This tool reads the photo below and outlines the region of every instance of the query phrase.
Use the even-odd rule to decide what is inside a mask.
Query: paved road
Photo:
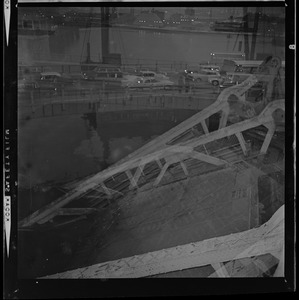
[[[181,95],[185,97],[192,96],[202,99],[216,99],[220,92],[219,87],[215,87],[208,83],[200,83],[188,88],[180,87],[176,85],[171,88],[166,90],[162,88],[149,88],[127,89],[112,86],[105,89],[102,88],[103,84],[99,81],[95,81],[79,80],[73,84],[69,84],[57,89],[57,90],[46,88],[48,89],[19,88],[19,93],[18,102],[22,105],[28,105],[46,103],[50,101],[56,102],[62,100],[83,99],[84,97],[88,100],[96,98],[120,98],[140,95],[141,96],[157,96],[161,95],[170,96],[170,95],[177,96]]]

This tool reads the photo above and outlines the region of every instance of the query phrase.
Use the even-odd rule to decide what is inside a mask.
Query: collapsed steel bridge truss
[[[62,208],[71,202],[83,196],[91,190],[98,190],[104,193],[108,198],[120,193],[117,189],[108,188],[105,183],[111,179],[115,180],[118,175],[125,174],[130,183],[130,189],[138,188],[138,183],[140,179],[144,174],[145,166],[155,163],[160,169],[159,173],[154,179],[153,186],[158,186],[168,169],[172,164],[179,163],[188,177],[188,170],[184,162],[190,158],[219,167],[228,167],[233,166],[234,162],[227,159],[220,158],[207,151],[207,145],[212,142],[233,136],[236,136],[243,153],[243,157],[248,156],[248,149],[243,134],[244,131],[264,125],[268,130],[258,154],[265,154],[275,132],[277,120],[277,111],[281,113],[281,118],[284,118],[284,100],[277,100],[269,103],[259,114],[252,117],[247,116],[243,121],[227,125],[227,121],[231,111],[230,104],[227,97],[232,94],[225,90],[219,97],[215,103],[190,118],[169,131],[136,152],[137,155],[131,154],[129,158],[118,163],[78,184],[76,187],[62,197],[53,202],[29,216],[19,222],[19,227],[27,227],[37,223],[42,224],[52,219],[57,215],[72,214],[72,209]],[[200,123],[203,130],[199,136],[195,136],[190,140],[172,145],[168,145],[173,139],[191,130]],[[209,132],[207,124],[209,117],[216,113],[221,113],[221,117],[218,131]],[[245,89],[249,86],[248,82],[244,82]],[[242,101],[245,108],[249,105],[246,102]],[[78,214],[78,210],[73,214]],[[251,110],[254,110],[251,105]]]

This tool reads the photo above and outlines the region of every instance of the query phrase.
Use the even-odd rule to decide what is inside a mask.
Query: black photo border
[[[9,256],[7,255],[5,233],[3,237],[3,258],[4,266],[3,275],[4,299],[43,299],[86,298],[135,297],[173,296],[181,296],[251,294],[258,294],[262,293],[272,294],[284,292],[293,292],[295,287],[295,265],[294,222],[296,214],[294,200],[294,154],[293,148],[294,136],[294,119],[295,89],[294,79],[295,51],[289,46],[295,44],[295,0],[279,1],[217,1],[145,2],[67,2],[41,3],[37,2],[27,3],[14,0],[4,0],[4,5],[9,2],[11,11],[9,35],[9,44],[6,44],[5,20],[3,17],[4,81],[4,116],[4,195],[11,197],[10,215],[12,219]],[[285,278],[279,278],[195,279],[115,279],[111,280],[91,279],[58,280],[34,279],[20,279],[17,274],[18,254],[17,239],[18,235],[17,224],[18,194],[17,190],[18,176],[17,152],[18,146],[17,90],[17,72],[18,68],[17,53],[17,15],[18,7],[77,6],[130,6],[135,7],[154,6],[172,7],[179,6],[249,6],[285,6],[286,10],[286,110],[286,145],[285,149],[286,165],[285,196],[285,213],[286,217],[285,228]]]

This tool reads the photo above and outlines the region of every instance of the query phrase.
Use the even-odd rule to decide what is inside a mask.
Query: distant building
[[[135,22],[134,20],[134,25],[138,26],[153,27],[161,27],[163,26],[163,22],[157,15],[157,14],[150,12],[143,12],[136,16]]]

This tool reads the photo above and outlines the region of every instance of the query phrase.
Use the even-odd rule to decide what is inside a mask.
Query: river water
[[[120,53],[122,58],[123,62],[134,63],[158,62],[179,63],[197,63],[201,61],[209,61],[211,52],[217,52],[240,53],[244,52],[244,35],[236,33],[207,32],[197,33],[163,32],[151,30],[141,30],[115,27],[109,30],[109,51],[112,53]],[[20,61],[29,63],[35,60],[53,60],[67,62],[79,62],[87,59],[87,43],[90,42],[90,58],[94,61],[99,61],[101,57],[101,28],[70,28],[64,27],[57,30],[54,35],[32,39],[25,36],[19,36],[19,57]],[[269,54],[280,56],[284,60],[284,45],[279,45],[273,41],[273,37],[266,37],[258,34],[256,44],[256,53]],[[251,35],[249,35],[249,44],[251,44]]]

